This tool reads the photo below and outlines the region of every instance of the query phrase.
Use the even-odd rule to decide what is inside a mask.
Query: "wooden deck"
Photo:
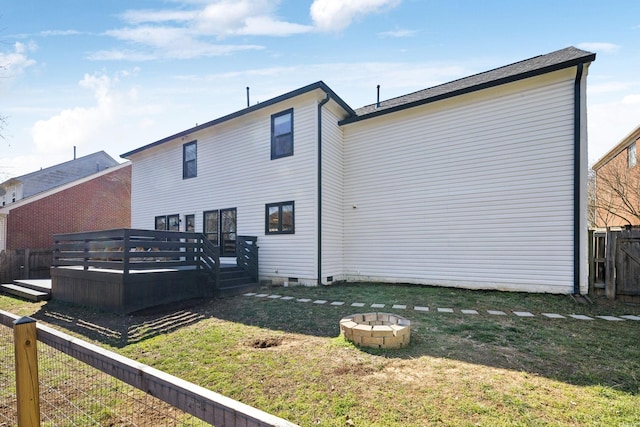
[[[64,301],[119,313],[129,313],[151,307],[194,298],[209,298],[236,294],[258,287],[256,237],[238,237],[237,265],[226,259],[220,260],[220,248],[212,245],[201,233],[163,232],[143,230],[119,229],[98,232],[55,235],[54,265],[51,270],[52,286],[52,298]]]

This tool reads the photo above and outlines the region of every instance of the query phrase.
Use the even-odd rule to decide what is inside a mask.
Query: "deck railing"
[[[257,237],[249,236],[238,236],[237,238],[236,251],[237,265],[243,269],[248,275],[254,279],[255,283],[259,283],[258,266],[258,254]]]
[[[202,266],[200,259],[203,235],[196,233],[127,229],[114,229],[98,231],[54,235],[53,267],[70,266],[80,266],[86,270],[90,268],[103,269],[122,270],[124,274],[129,274],[133,270],[154,270],[163,268],[196,267]],[[212,253],[213,262],[218,263],[220,259]]]
[[[80,267],[85,270],[94,269],[120,270],[125,276],[132,272],[167,269],[201,269],[208,273],[211,281],[217,286],[220,282],[220,247],[214,245],[201,233],[128,229],[114,229],[98,231],[54,235],[53,267]],[[258,277],[258,256],[257,237],[239,236],[237,243],[237,264],[257,281]]]

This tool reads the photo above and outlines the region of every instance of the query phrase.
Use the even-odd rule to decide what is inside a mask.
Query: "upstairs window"
[[[290,109],[274,115],[271,118],[271,160],[293,155],[293,109]]]
[[[183,145],[183,179],[192,178],[197,176],[197,143],[198,142],[194,141]]]
[[[634,142],[629,146],[627,150],[628,158],[628,167],[631,168],[635,166],[636,164],[637,159],[636,154],[636,143]]]
[[[294,201],[287,201],[289,202],[274,203],[266,205],[266,227],[265,234],[294,234]]]

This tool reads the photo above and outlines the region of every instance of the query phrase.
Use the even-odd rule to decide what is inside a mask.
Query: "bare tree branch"
[[[596,225],[601,226],[612,226],[635,225],[640,224],[640,166],[629,167],[626,155],[618,155],[595,172],[595,183],[590,190],[589,202],[594,204],[589,207],[593,213],[593,218]]]

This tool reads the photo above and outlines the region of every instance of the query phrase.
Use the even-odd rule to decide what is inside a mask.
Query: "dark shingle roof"
[[[373,104],[356,109],[356,116],[343,120],[341,124],[349,123],[378,115],[435,101],[515,81],[574,66],[580,63],[587,63],[595,60],[595,54],[572,47],[568,47],[548,54],[542,55],[447,83],[381,102],[379,107]]]
[[[217,125],[278,103],[318,89],[325,92],[328,95],[350,115],[355,115],[355,111],[334,92],[322,80],[314,83],[246,108],[225,116],[213,120],[167,137],[160,140],[120,155],[123,158],[128,158],[132,155],[176,139],[183,136]]]

